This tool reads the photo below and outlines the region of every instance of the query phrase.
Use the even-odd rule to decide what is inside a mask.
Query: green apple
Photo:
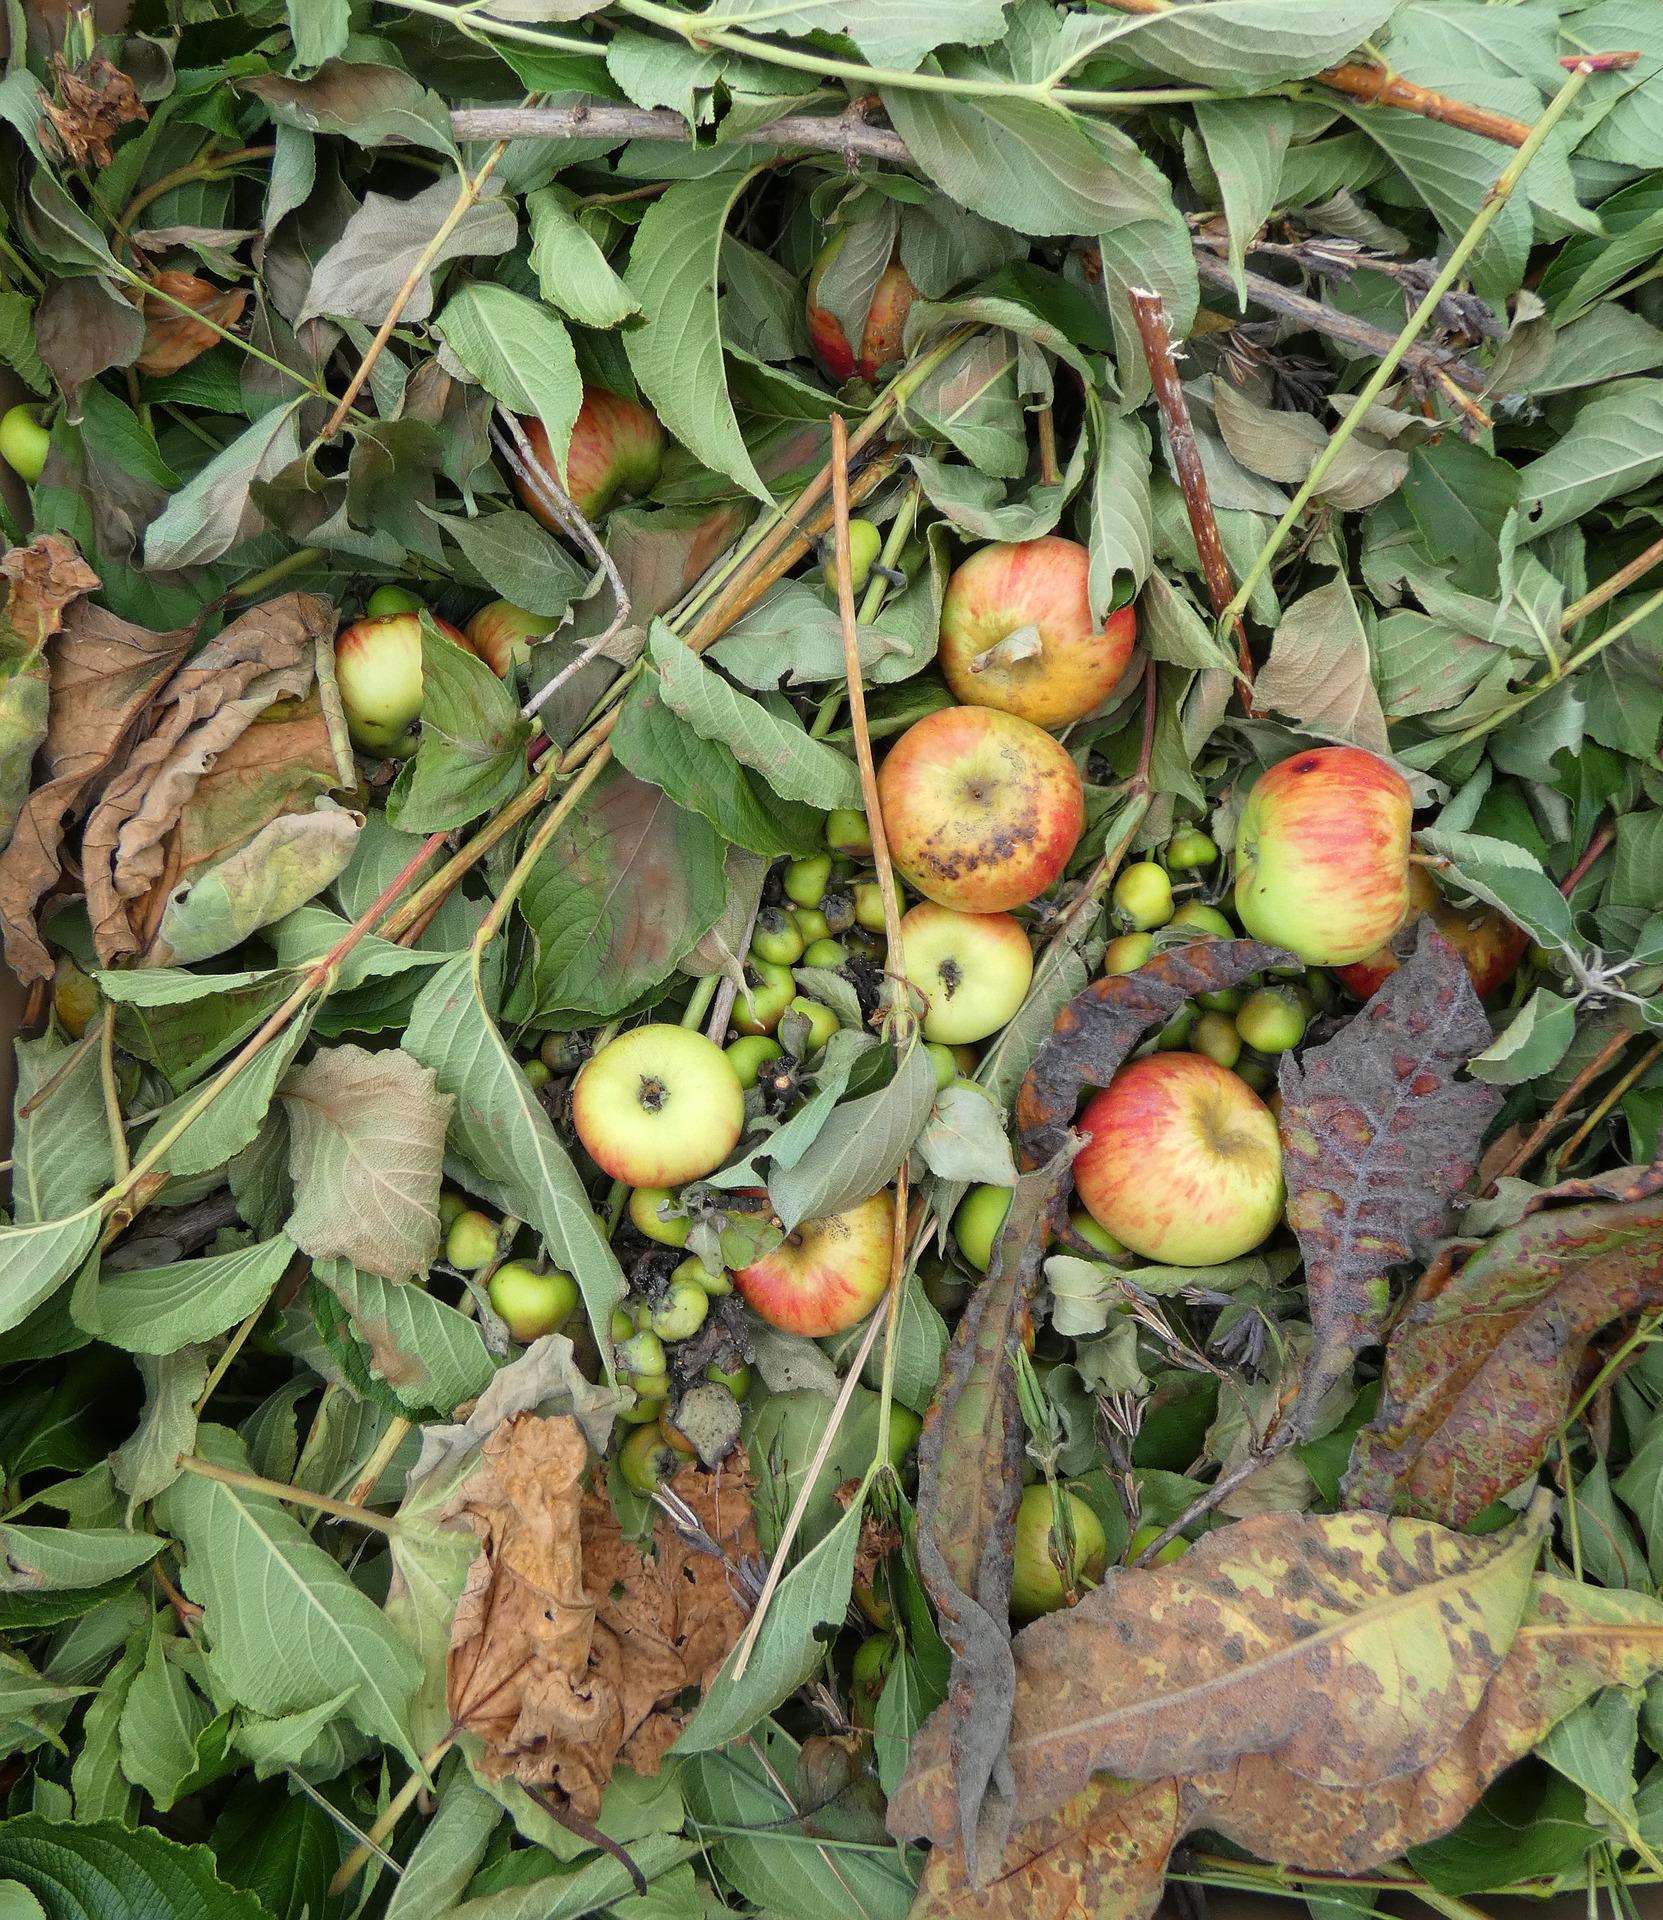
[[[849,1693],[850,1699],[849,1720],[854,1729],[870,1733],[875,1726],[878,1704],[897,1651],[897,1642],[887,1634],[874,1634],[863,1640],[856,1650],[851,1663]]]
[[[709,1295],[695,1280],[673,1281],[652,1309],[651,1326],[662,1342],[673,1344],[691,1337],[705,1321],[709,1307]]]
[[[848,949],[836,939],[828,936],[812,940],[805,948],[800,963],[805,966],[829,969],[834,969],[844,964],[848,957]]]
[[[705,1378],[713,1383],[725,1386],[737,1401],[743,1401],[750,1388],[751,1380],[750,1368],[744,1365],[731,1369],[724,1369],[714,1362],[706,1367]]]
[[[10,407],[0,419],[0,456],[22,480],[31,485],[40,479],[50,447],[50,433],[40,420],[36,408],[25,402]]]
[[[1303,1038],[1308,1017],[1291,992],[1264,986],[1250,994],[1236,1014],[1234,1024],[1242,1039],[1261,1054],[1276,1055],[1296,1047]]]
[[[740,1081],[742,1088],[749,1089],[755,1086],[760,1072],[767,1065],[783,1056],[784,1050],[777,1041],[765,1035],[745,1035],[727,1044],[725,1051]]]
[[[578,1305],[579,1291],[573,1277],[560,1271],[541,1273],[525,1262],[511,1261],[499,1267],[488,1285],[489,1302],[517,1341],[526,1344],[560,1329]]]
[[[835,852],[849,856],[866,855],[871,853],[873,844],[868,821],[863,810],[838,808],[829,812],[826,819],[825,837],[827,845]]]
[[[746,988],[736,999],[730,1023],[738,1034],[755,1036],[772,1034],[797,991],[795,979],[789,966],[759,959],[754,952],[748,957],[745,970]]]
[[[1123,1256],[1128,1250],[1116,1237],[1104,1228],[1083,1209],[1074,1209],[1069,1216],[1069,1225],[1077,1236],[1097,1251],[1108,1257]]]
[[[852,889],[855,922],[858,926],[875,933],[885,931],[886,923],[882,887],[876,880],[857,881]],[[893,896],[897,914],[904,915],[905,909],[904,893],[898,880],[893,883]]]
[[[1173,871],[1188,871],[1209,867],[1217,861],[1220,851],[1212,838],[1202,829],[1191,827],[1178,831],[1168,843],[1165,854],[1166,866]]]
[[[870,521],[862,518],[851,518],[849,525],[851,586],[856,594],[860,593],[866,584],[872,568],[880,555],[884,539],[880,529]],[[827,534],[823,549],[826,556],[821,570],[824,583],[835,592],[837,582],[836,563],[832,537]]]
[[[554,1075],[548,1065],[537,1056],[521,1063],[521,1070],[527,1082],[537,1091],[541,1091],[552,1083]]]
[[[602,1171],[635,1187],[679,1187],[717,1169],[737,1144],[744,1127],[744,1093],[735,1070],[720,1048],[696,1030],[654,1023],[623,1032],[590,1058],[573,1084],[571,1118],[582,1145]]]
[[[1147,932],[1134,932],[1120,935],[1108,942],[1104,952],[1103,971],[1104,975],[1122,975],[1136,971],[1148,960],[1153,950],[1153,935]]]
[[[805,908],[815,908],[829,883],[832,869],[832,859],[829,853],[800,858],[791,862],[785,870],[783,884],[786,895],[795,905]]]
[[[420,597],[408,589],[395,585],[384,585],[372,591],[365,603],[365,612],[369,617],[378,618],[398,613],[419,611],[425,603]]]
[[[829,923],[818,906],[808,907],[796,907],[791,910],[791,917],[806,945],[831,936]]]
[[[615,1340],[615,1365],[620,1372],[651,1377],[666,1373],[666,1358],[661,1337],[649,1326],[633,1332],[626,1338]]]
[[[925,996],[924,1038],[955,1046],[984,1039],[1004,1026],[1020,1008],[1032,979],[1033,955],[1025,930],[1009,913],[969,914],[925,900],[908,911],[901,923],[902,963],[907,979]]]
[[[68,954],[60,954],[55,963],[52,993],[53,1012],[69,1039],[79,1040],[100,1011],[102,995],[97,984]]]
[[[1029,1621],[1056,1610],[1082,1587],[1100,1581],[1106,1567],[1107,1545],[1104,1529],[1095,1512],[1077,1496],[1064,1489],[1074,1536],[1073,1552],[1065,1573],[1062,1563],[1063,1543],[1052,1536],[1053,1506],[1050,1487],[1041,1481],[1024,1489],[1017,1512],[1013,1548],[1010,1607],[1013,1618]]]
[[[1198,901],[1189,901],[1177,908],[1170,920],[1169,926],[1188,930],[1195,934],[1224,939],[1236,938],[1236,931],[1227,918],[1217,909]]]
[[[1009,1210],[1013,1188],[988,1185],[979,1185],[971,1188],[960,1203],[954,1217],[953,1234],[962,1256],[977,1272],[986,1273],[990,1264],[994,1246]]]
[[[709,1270],[697,1256],[690,1255],[676,1266],[671,1275],[671,1285],[686,1283],[698,1285],[708,1297],[719,1297],[731,1294],[734,1290],[731,1278],[725,1269]]]
[[[342,629],[335,641],[336,682],[353,741],[364,752],[390,758],[407,757],[417,739],[411,730],[423,709],[422,628],[419,613],[410,610],[356,620]],[[451,624],[428,615],[440,632],[466,651],[473,651],[466,637]]]
[[[677,1196],[666,1187],[644,1187],[631,1190],[627,1206],[630,1220],[644,1236],[661,1244],[675,1248],[684,1248],[692,1229],[692,1222],[684,1216],[664,1218],[659,1209],[674,1206]]]
[[[1129,1538],[1124,1556],[1127,1566],[1135,1566],[1140,1557],[1166,1529],[1159,1523],[1147,1522],[1135,1529]],[[1169,1564],[1187,1552],[1190,1543],[1180,1535],[1175,1537],[1154,1556],[1152,1566]]]
[[[617,1463],[621,1477],[637,1493],[650,1497],[663,1483],[672,1478],[685,1462],[685,1457],[672,1446],[656,1417],[651,1423],[638,1426],[619,1448]]]
[[[1142,861],[1125,868],[1115,881],[1112,898],[1117,920],[1129,930],[1144,931],[1164,926],[1173,916],[1173,900],[1170,877],[1164,868],[1154,861]]]
[[[1193,1049],[1226,1069],[1234,1067],[1242,1052],[1242,1039],[1235,1022],[1228,1013],[1207,1010],[1196,1022],[1190,1042]]]
[[[943,1092],[958,1076],[958,1063],[951,1047],[939,1042],[928,1043],[926,1049],[935,1072],[937,1093]]]
[[[827,1045],[840,1026],[837,1015],[823,1004],[799,995],[791,1000],[789,1010],[801,1014],[808,1022],[808,1032],[805,1044],[805,1053],[816,1053]]]
[[[757,958],[775,965],[792,965],[802,956],[805,941],[793,915],[780,907],[768,907],[759,911],[752,936],[751,953]]]
[[[462,1272],[474,1272],[486,1266],[498,1255],[499,1223],[476,1209],[466,1209],[455,1216],[447,1234],[445,1244],[445,1258],[450,1265]]]
[[[438,1205],[439,1218],[442,1231],[448,1234],[450,1227],[462,1213],[469,1210],[469,1202],[465,1196],[453,1188],[446,1187],[441,1189]]]

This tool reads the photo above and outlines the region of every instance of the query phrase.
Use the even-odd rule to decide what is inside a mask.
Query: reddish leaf
[[[1304,1257],[1315,1337],[1300,1392],[1286,1426],[1296,1434],[1329,1387],[1347,1373],[1358,1350],[1379,1338],[1388,1302],[1388,1272],[1396,1263],[1426,1256],[1452,1225],[1452,1203],[1470,1182],[1484,1134],[1500,1103],[1499,1091],[1456,1075],[1490,1042],[1491,1029],[1459,954],[1425,923],[1416,950],[1332,1041],[1283,1060],[1281,1130],[1288,1197],[1287,1215]]]
[[[1362,1506],[1422,1513],[1461,1525],[1537,1467],[1559,1428],[1589,1341],[1600,1328],[1622,1315],[1663,1303],[1663,1200],[1653,1171],[1629,1186],[1651,1188],[1634,1200],[1597,1200],[1535,1213],[1496,1237],[1452,1275],[1428,1274],[1395,1328],[1388,1348],[1382,1395],[1374,1421],[1359,1434],[1345,1488],[1347,1499]]]
[[[144,343],[136,363],[141,373],[156,375],[173,374],[218,343],[221,329],[231,329],[241,314],[248,296],[245,290],[226,290],[188,272],[162,271],[151,276],[140,306],[145,326]],[[181,302],[191,311],[181,311]]]

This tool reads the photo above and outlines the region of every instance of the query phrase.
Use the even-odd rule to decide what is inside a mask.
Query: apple
[[[359,619],[342,629],[335,642],[336,682],[354,743],[362,750],[388,757],[406,757],[415,750],[414,724],[423,706],[422,633],[419,612],[409,610]],[[438,630],[465,650],[472,651],[465,634],[447,622],[429,614]]]
[[[1027,994],[1034,961],[1026,932],[1010,914],[969,914],[926,901],[912,908],[900,922],[903,972],[925,997],[924,1039],[951,1045],[977,1041],[994,1033],[1013,1017]]]
[[[446,1187],[441,1189],[438,1204],[438,1212],[441,1229],[447,1234],[454,1221],[464,1212],[469,1210],[468,1200],[463,1194],[452,1188]]]
[[[556,618],[533,614],[504,599],[496,599],[485,604],[470,617],[463,630],[470,646],[500,678],[506,679],[514,666],[529,659],[532,641],[547,636],[558,623]]]
[[[851,588],[857,595],[865,585],[882,549],[883,537],[878,527],[870,521],[862,518],[852,518],[849,523]],[[821,548],[827,556],[820,571],[825,584],[835,592],[837,584],[836,561],[831,539],[828,534]]]
[[[447,1231],[444,1255],[448,1263],[461,1272],[474,1272],[488,1265],[498,1252],[499,1223],[476,1209],[465,1209],[456,1215]]]
[[[1203,1013],[1196,1022],[1190,1038],[1191,1048],[1227,1069],[1235,1066],[1241,1055],[1243,1043],[1235,1022],[1227,1012],[1210,1010]]]
[[[848,958],[848,949],[840,942],[828,936],[815,939],[806,946],[800,961],[805,966],[826,969],[834,969],[842,965]]]
[[[1224,939],[1236,938],[1236,930],[1221,911],[1198,901],[1187,901],[1174,912],[1167,924],[1169,928],[1182,928],[1192,930],[1195,934]]]
[[[540,1273],[524,1262],[507,1262],[494,1273],[487,1290],[492,1308],[505,1323],[514,1339],[525,1344],[561,1329],[579,1302],[579,1291],[572,1277],[562,1272]]]
[[[36,407],[21,402],[9,408],[0,419],[0,456],[22,480],[31,485],[40,479],[50,447],[50,432],[40,421]]]
[[[1103,955],[1103,974],[1116,975],[1134,972],[1149,959],[1153,951],[1153,936],[1146,931],[1123,934],[1108,942]]]
[[[949,579],[942,605],[938,658],[949,688],[961,702],[1004,710],[1047,728],[1063,727],[1096,710],[1125,674],[1136,636],[1136,618],[1130,605],[1111,614],[1100,629],[1092,619],[1088,590],[1089,556],[1086,546],[1049,534],[1033,540],[984,546],[960,565]],[[1015,635],[1009,649],[1000,644]]]
[[[705,1380],[724,1386],[732,1395],[737,1403],[743,1401],[749,1390],[751,1382],[750,1368],[742,1364],[736,1368],[726,1369],[713,1362],[705,1368]]]
[[[746,989],[737,996],[731,1021],[733,1029],[741,1035],[769,1035],[775,1031],[784,1012],[796,994],[796,983],[789,966],[763,961],[753,952],[747,959],[745,970]]]
[[[646,1237],[663,1245],[678,1249],[685,1247],[692,1230],[692,1222],[685,1216],[664,1219],[660,1212],[661,1207],[673,1207],[676,1197],[667,1187],[637,1187],[630,1192],[627,1209],[632,1224]]]
[[[695,1280],[673,1280],[651,1311],[651,1327],[662,1342],[673,1344],[691,1337],[703,1323],[708,1312],[710,1296]]]
[[[1124,1558],[1127,1566],[1134,1566],[1142,1555],[1165,1531],[1164,1525],[1148,1521],[1136,1528],[1128,1540]],[[1190,1543],[1178,1534],[1154,1555],[1151,1565],[1167,1565],[1187,1552]]]
[[[1100,1582],[1107,1565],[1107,1542],[1102,1523],[1090,1507],[1070,1491],[1063,1489],[1075,1538],[1066,1580],[1062,1566],[1063,1543],[1053,1539],[1053,1498],[1047,1483],[1039,1482],[1024,1488],[1016,1515],[1009,1610],[1015,1619],[1032,1620],[1079,1596],[1080,1582]]]
[[[1069,1226],[1078,1237],[1097,1252],[1110,1259],[1126,1254],[1127,1248],[1080,1207],[1069,1213]]]
[[[837,232],[816,258],[807,282],[806,316],[813,355],[829,378],[841,386],[858,372],[868,381],[875,381],[882,367],[900,358],[906,318],[917,291],[903,267],[892,261],[879,276],[866,314],[857,355],[837,317],[817,303],[817,294],[822,277],[844,245],[845,233]]]
[[[1528,936],[1494,909],[1479,903],[1460,908],[1445,898],[1423,866],[1410,868],[1407,921],[1429,913],[1438,931],[1459,953],[1481,999],[1497,989],[1513,976],[1528,944]],[[1371,997],[1400,964],[1388,941],[1363,958],[1334,969],[1342,985],[1360,1001]]]
[[[1146,931],[1166,925],[1175,916],[1170,879],[1165,869],[1155,862],[1145,861],[1128,866],[1115,880],[1112,896],[1116,919],[1131,931]]]
[[[977,1272],[986,1273],[990,1264],[994,1246],[1009,1210],[1013,1194],[1013,1188],[988,1185],[979,1185],[971,1188],[960,1203],[953,1220],[953,1234],[962,1256]]]
[[[413,592],[401,586],[388,584],[374,589],[365,602],[365,613],[372,617],[382,617],[396,613],[419,611],[425,603]]]
[[[797,908],[816,909],[830,882],[833,859],[829,853],[798,858],[789,863],[783,877],[784,892]],[[821,934],[828,930],[822,925]]]
[[[861,1642],[852,1658],[850,1674],[850,1726],[856,1730],[871,1732],[875,1727],[878,1704],[897,1651],[896,1641],[888,1634],[873,1634]]]
[[[916,890],[939,904],[974,913],[1000,912],[1034,900],[1061,876],[1084,827],[1083,786],[1074,763],[1057,739],[1026,720],[991,708],[959,706],[937,710],[912,725],[891,748],[878,775],[879,798],[895,865]]]
[[[788,1010],[802,1015],[809,1025],[804,1041],[804,1057],[818,1052],[827,1045],[840,1026],[837,1014],[820,1002],[798,995],[791,1000]],[[808,964],[825,965],[826,961],[820,960]]]
[[[895,1216],[894,1194],[887,1189],[843,1212],[801,1222],[775,1249],[734,1274],[736,1289],[762,1320],[779,1329],[816,1339],[840,1332],[862,1320],[883,1297],[888,1287]]]
[[[1235,1014],[1234,1025],[1241,1039],[1256,1051],[1266,1055],[1280,1054],[1298,1045],[1304,1034],[1307,1023],[1307,1013],[1292,993],[1282,988],[1262,987],[1251,993]]]
[[[827,845],[835,852],[847,855],[867,855],[872,852],[873,844],[868,821],[864,812],[857,809],[836,808],[827,813],[825,836]]]
[[[697,1256],[689,1255],[672,1272],[670,1277],[672,1286],[688,1281],[698,1286],[709,1297],[729,1296],[735,1290],[725,1269],[712,1270],[705,1267]]]
[[[784,1050],[777,1041],[765,1035],[744,1035],[726,1045],[725,1052],[736,1073],[743,1088],[748,1090],[756,1085],[760,1073],[770,1063],[783,1057]]]
[[[751,953],[757,959],[773,965],[790,966],[801,958],[806,942],[794,916],[781,907],[766,907],[759,912],[753,931]]]
[[[1087,1104],[1076,1125],[1089,1141],[1073,1163],[1078,1196],[1094,1219],[1127,1247],[1150,1261],[1177,1266],[1210,1266],[1245,1254],[1268,1237],[1281,1217],[1284,1195],[1281,1149],[1275,1119],[1241,1079],[1212,1060],[1191,1052],[1158,1052],[1130,1062]]]
[[[1211,866],[1219,858],[1219,849],[1213,839],[1202,829],[1191,827],[1176,832],[1168,844],[1165,854],[1166,866],[1173,871],[1189,871]]]
[[[882,886],[875,880],[856,882],[851,891],[855,925],[876,934],[886,930],[885,907]],[[893,892],[897,914],[904,914],[905,906],[903,894],[899,881],[894,881]]]
[[[670,1442],[656,1417],[651,1423],[638,1426],[620,1446],[617,1459],[618,1470],[625,1483],[638,1494],[649,1497],[681,1468],[685,1458]]]
[[[1251,937],[1289,949],[1309,965],[1340,965],[1365,958],[1390,939],[1409,911],[1411,792],[1400,775],[1376,755],[1355,747],[1327,747],[1302,752],[1273,766],[1255,785],[1242,812],[1237,834],[1236,913]]]
[[[677,1187],[717,1169],[736,1145],[744,1126],[744,1093],[733,1067],[720,1048],[696,1030],[654,1022],[620,1034],[590,1058],[574,1082],[571,1101],[572,1123],[587,1153],[604,1172],[633,1186]]]
[[[59,954],[55,965],[52,992],[53,1011],[69,1039],[79,1040],[100,1010],[102,995],[96,982],[68,954]]]
[[[944,1043],[927,1043],[926,1050],[934,1070],[937,1093],[943,1092],[959,1075],[958,1063],[952,1048]]]
[[[657,481],[665,448],[665,432],[656,415],[647,407],[598,387],[586,387],[567,452],[565,491],[583,517],[592,521],[617,501],[647,493]],[[538,464],[558,482],[560,478],[542,422],[533,416],[519,422]],[[564,531],[530,486],[516,473],[515,486],[525,507],[552,532]]]

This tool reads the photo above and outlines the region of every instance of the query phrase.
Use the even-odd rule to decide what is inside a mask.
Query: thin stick
[[[262,1300],[237,1327],[207,1377],[201,1394],[194,1408],[194,1417],[200,1422],[210,1400],[265,1310],[265,1304]]]
[[[337,1897],[344,1893],[371,1857],[389,1858],[381,1848],[423,1788],[430,1783],[433,1770],[444,1758],[455,1738],[454,1732],[448,1732],[422,1759],[420,1768],[413,1770],[359,1844],[346,1857],[328,1886],[329,1895]]]
[[[1532,1159],[1550,1134],[1586,1090],[1619,1056],[1635,1036],[1626,1029],[1614,1036],[1575,1077],[1507,1163],[1491,1177],[1479,1197],[1488,1198],[1496,1192],[1501,1181],[1516,1176]]]
[[[455,110],[450,117],[452,135],[458,140],[526,138],[600,138],[621,142],[638,139],[690,142],[693,133],[679,111],[596,104],[584,107],[474,108]],[[833,152],[842,156],[852,170],[862,158],[906,165],[911,157],[901,136],[852,112],[835,115],[790,114],[744,135],[745,144],[775,148]]]
[[[1560,892],[1568,899],[1577,886],[1616,838],[1616,823],[1608,820],[1592,838],[1587,848],[1559,885]]]
[[[127,1175],[130,1166],[124,1123],[115,1076],[114,1047],[114,1032],[117,1007],[114,1001],[107,1000],[102,1008],[99,1038],[101,1091],[113,1170],[118,1181]]]
[[[178,1461],[179,1470],[243,1491],[315,1509],[341,1521],[395,1537],[401,1532],[397,1520],[361,1506],[257,1475],[223,1467],[194,1455],[180,1455]]]
[[[1555,1163],[1562,1169],[1573,1159],[1577,1150],[1595,1128],[1642,1075],[1663,1056],[1663,1040],[1652,1046],[1623,1074],[1610,1087],[1571,1136],[1556,1152]]]
[[[1663,560],[1663,537],[1660,537],[1622,567],[1586,594],[1565,607],[1561,622],[1565,628],[1574,626],[1636,582]]]
[[[411,1430],[411,1422],[400,1416],[393,1416],[387,1429],[367,1460],[363,1470],[347,1496],[349,1505],[360,1506],[368,1499],[377,1483]]]
[[[1165,1547],[1195,1521],[1214,1509],[1293,1441],[1295,1431],[1290,1427],[1270,1437],[1261,1448],[1224,1473],[1178,1515],[1139,1555],[1131,1564],[1136,1568],[1146,1568]]]
[[[1598,68],[1592,58],[1579,61],[1514,156],[1491,187],[1479,209],[1393,344],[1357,395],[1350,410],[1320,454],[1240,585],[1228,611],[1233,615],[1241,613],[1270,568],[1287,535],[1297,523],[1351,437],[1390,382],[1407,352],[1433,317],[1555,127]]]
[[[1210,491],[1173,351],[1160,295],[1133,287],[1128,296],[1160,411],[1214,615],[1233,627],[1245,710],[1252,718],[1253,665],[1240,605],[1232,601],[1232,578],[1210,496]]]

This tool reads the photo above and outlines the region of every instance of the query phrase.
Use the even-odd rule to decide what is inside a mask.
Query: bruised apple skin
[[[818,1339],[847,1329],[866,1317],[882,1298],[888,1286],[895,1217],[894,1193],[886,1190],[841,1213],[803,1221],[772,1251],[734,1274],[735,1287],[755,1313],[772,1327]]]
[[[1289,949],[1308,965],[1340,966],[1372,955],[1400,926],[1409,907],[1411,795],[1402,777],[1378,756],[1354,747],[1327,747],[1300,752],[1270,768],[1254,786],[1242,814],[1237,834],[1236,913],[1253,938]]]
[[[999,913],[1034,900],[1061,876],[1084,826],[1083,787],[1071,757],[1055,738],[1024,719],[992,708],[960,706],[938,710],[914,724],[891,748],[878,775],[878,791],[893,860],[907,882],[928,899],[966,913]]]
[[[407,611],[359,619],[341,630],[335,642],[336,681],[353,741],[361,751],[397,758],[415,751],[414,725],[423,706],[422,639],[419,613]],[[448,622],[428,614],[439,631],[466,651],[474,651],[466,635]]]
[[[1069,725],[1100,706],[1124,675],[1136,638],[1136,617],[1129,605],[1112,614],[1100,630],[1092,619],[1088,591],[1089,553],[1082,544],[1056,535],[986,546],[965,560],[950,577],[943,601],[938,657],[949,688],[960,702],[1011,712],[1045,729]],[[1008,660],[983,658],[1009,636],[1030,627],[1038,630],[1039,650]]]
[[[1446,898],[1423,867],[1411,867],[1409,884],[1410,900],[1406,923],[1429,913],[1439,932],[1460,953],[1479,998],[1485,998],[1511,979],[1529,944],[1528,935],[1492,908],[1479,903],[1460,908]],[[1389,941],[1362,959],[1334,970],[1345,989],[1359,1000],[1368,1000],[1401,964]]]
[[[858,354],[834,314],[819,305],[816,296],[822,277],[843,246],[846,235],[838,233],[823,247],[808,278],[806,314],[811,346],[817,361],[828,377],[841,386],[858,374],[872,383],[883,367],[901,358],[905,323],[917,290],[899,262],[891,262],[878,278],[865,320]]]
[[[1200,1054],[1169,1051],[1128,1063],[1086,1106],[1076,1125],[1089,1141],[1073,1163],[1077,1192],[1093,1220],[1132,1251],[1152,1261],[1178,1266],[1210,1266],[1248,1253],[1274,1231],[1285,1203],[1282,1158],[1276,1120],[1240,1077]]]
[[[634,498],[649,491],[658,479],[665,447],[664,428],[649,408],[600,388],[586,388],[568,448],[565,491],[584,518],[593,520],[622,498]],[[519,422],[539,465],[558,483],[560,478],[544,426],[533,416]],[[524,506],[553,533],[564,531],[518,473],[513,480]]]

